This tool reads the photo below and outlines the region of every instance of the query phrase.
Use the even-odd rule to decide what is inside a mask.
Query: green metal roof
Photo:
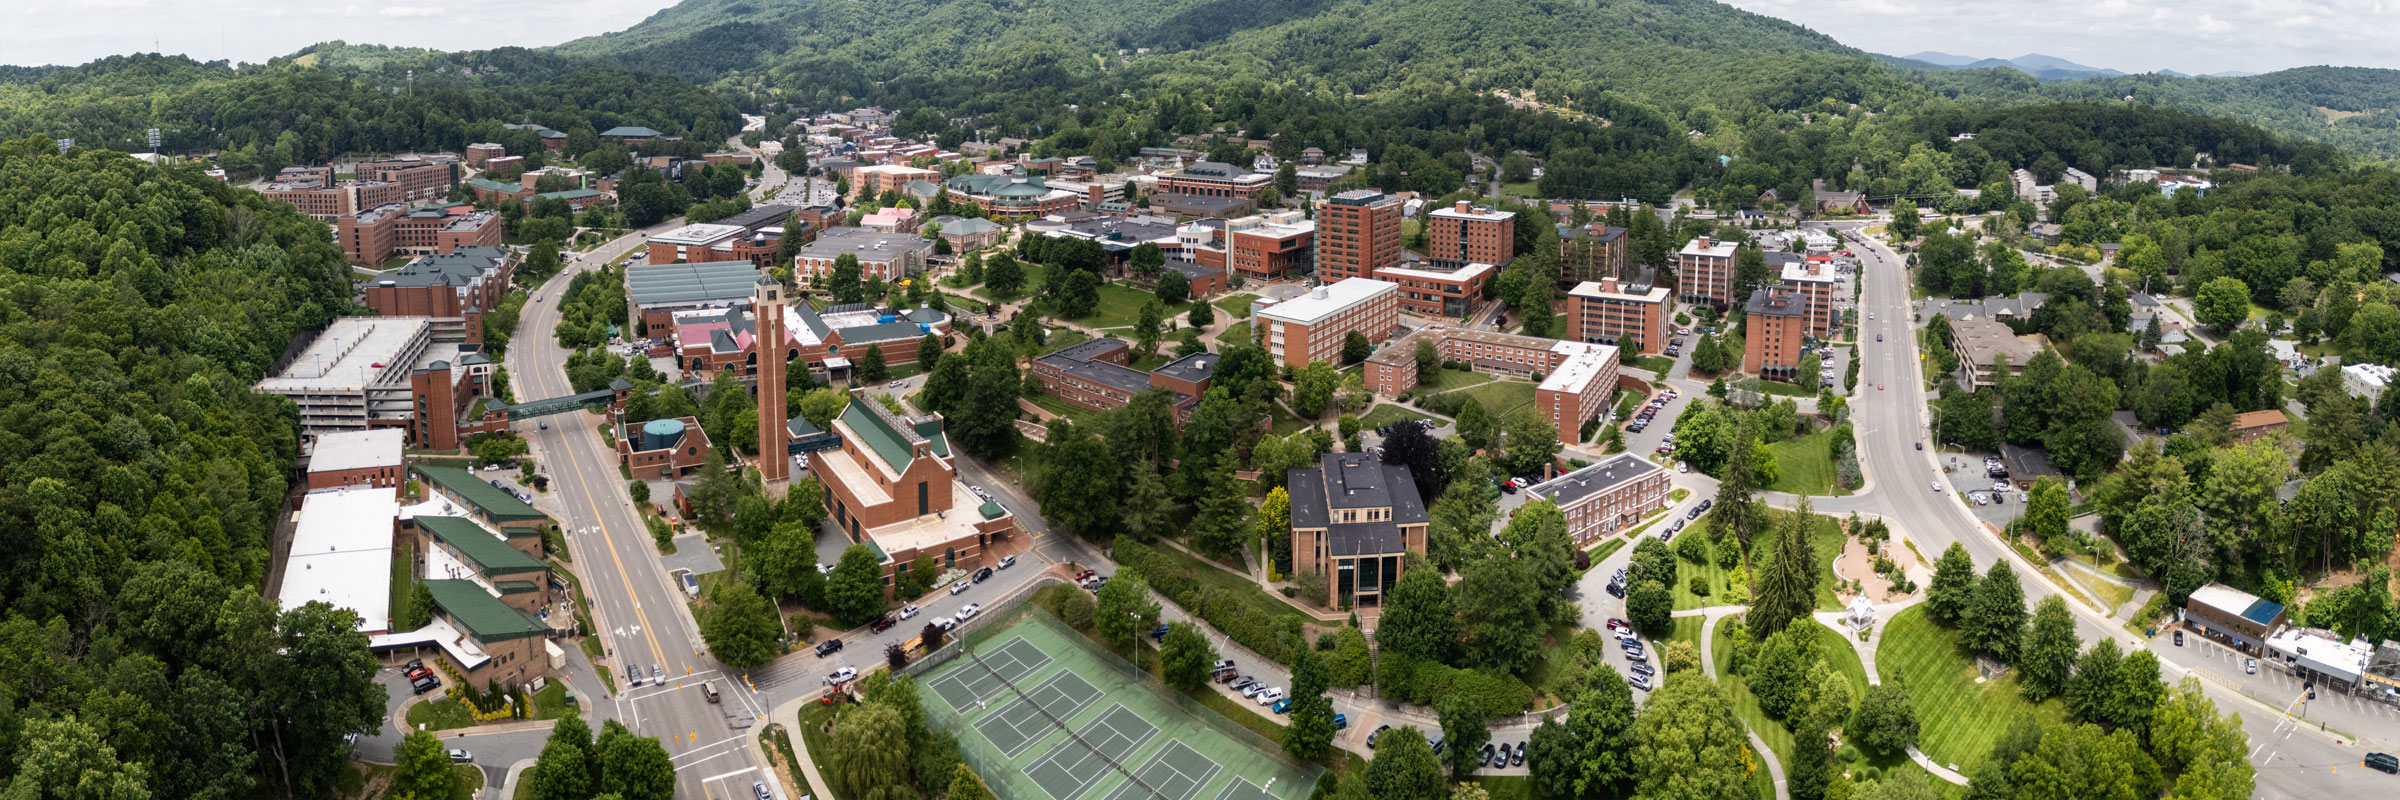
[[[503,641],[543,635],[549,631],[540,621],[504,603],[473,582],[465,580],[431,580],[425,582],[437,607],[479,641]]]
[[[469,520],[459,517],[429,516],[416,518],[416,523],[440,541],[453,547],[475,565],[481,574],[489,576],[543,571],[547,568],[544,564],[510,545],[503,539]]]
[[[883,416],[868,408],[869,403],[853,401],[843,412],[842,418],[861,438],[866,447],[895,472],[903,472],[913,459],[911,447],[907,437],[887,423]]]
[[[468,184],[472,187],[498,192],[512,194],[527,191],[521,184],[504,183],[481,177],[469,180]]]
[[[485,517],[497,522],[547,519],[547,515],[506,492],[458,467],[420,465],[411,468],[413,472],[474,507]]]
[[[997,519],[1007,514],[1006,510],[995,501],[987,500],[979,506],[979,512],[985,520]]]
[[[504,595],[521,594],[539,591],[539,585],[531,581],[517,580],[502,580],[493,582],[493,587]]]
[[[636,126],[618,126],[598,134],[603,137],[623,137],[644,138],[662,136],[661,132],[646,127]]]
[[[597,190],[587,189],[573,189],[536,195],[534,199],[557,199],[570,200],[598,196],[603,194]]]

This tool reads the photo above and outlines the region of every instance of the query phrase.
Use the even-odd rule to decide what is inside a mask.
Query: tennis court
[[[1023,698],[1009,704],[975,724],[976,729],[1011,758],[1018,755],[1044,735],[1055,729],[1054,719],[1072,718],[1101,696],[1099,690],[1071,672],[1060,672]]]
[[[1171,690],[1036,607],[1027,604],[968,637],[958,652],[921,664],[916,677],[943,702],[926,704],[931,722],[957,734],[964,754],[1002,800],[1306,800],[1323,768],[1290,760],[1280,747]]]

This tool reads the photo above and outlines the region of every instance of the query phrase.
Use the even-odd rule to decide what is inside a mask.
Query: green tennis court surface
[[[1165,687],[1039,609],[1028,606],[963,642],[964,650],[926,665],[915,677],[942,701],[926,704],[931,721],[958,735],[963,753],[1002,800],[1305,800],[1323,768],[1293,761],[1278,746]]]

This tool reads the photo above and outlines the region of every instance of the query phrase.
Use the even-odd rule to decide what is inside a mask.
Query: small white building
[[[2333,691],[2347,693],[2355,691],[2367,669],[2374,650],[2362,638],[2344,642],[2330,638],[2310,629],[2286,628],[2267,639],[2265,643],[2268,652],[2303,680],[2328,684]]]
[[[1876,610],[1874,604],[1862,594],[1853,598],[1845,608],[1844,623],[1855,633],[1864,632],[1874,626],[1876,619]]]
[[[2353,396],[2365,398],[2373,402],[2378,401],[2386,386],[2394,379],[2394,367],[2377,364],[2347,364],[2342,367],[2342,381],[2345,392]]]

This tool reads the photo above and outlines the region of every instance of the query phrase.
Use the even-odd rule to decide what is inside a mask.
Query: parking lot
[[[2400,707],[2362,695],[2342,694],[2322,685],[2315,700],[2307,700],[2304,682],[2270,657],[2245,655],[2226,645],[2187,630],[2183,647],[2174,645],[2172,631],[2162,630],[2149,646],[2163,659],[2188,667],[2209,670],[2254,698],[2351,734],[2366,734],[2400,725]],[[2245,660],[2256,658],[2256,673],[2245,671]]]
[[[1944,490],[1965,493],[1973,514],[1978,519],[2002,527],[2023,513],[2023,492],[2016,489],[2003,477],[2009,475],[2004,471],[1996,473],[1991,470],[1998,465],[1997,456],[1953,453],[1945,453],[1940,460],[1946,470]]]

